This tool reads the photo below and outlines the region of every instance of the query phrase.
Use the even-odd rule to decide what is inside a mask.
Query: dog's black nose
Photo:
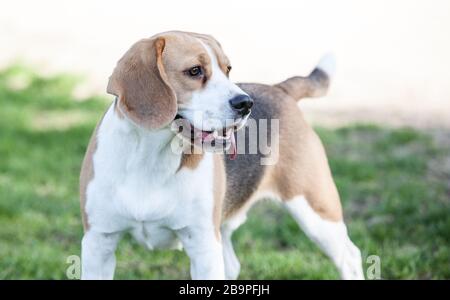
[[[242,115],[247,115],[250,111],[250,110],[253,105],[253,101],[248,95],[244,95],[242,94],[237,96],[236,96],[230,100],[229,101],[230,104],[234,111],[235,111]]]

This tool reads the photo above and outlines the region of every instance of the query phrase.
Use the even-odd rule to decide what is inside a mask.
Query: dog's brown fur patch
[[[286,105],[283,110],[282,117],[284,121],[280,123],[280,160],[274,168],[271,175],[278,191],[283,200],[288,201],[296,196],[303,195],[314,210],[323,218],[332,221],[338,221],[342,220],[342,210],[338,193],[331,175],[325,151],[319,138],[309,125],[304,120],[301,112],[293,102],[289,101],[293,105]]]
[[[92,180],[94,178],[93,157],[94,154],[97,149],[97,136],[100,125],[103,122],[104,114],[102,118],[98,123],[90,139],[86,153],[82,163],[80,178],[79,192],[80,194],[80,207],[82,218],[83,226],[85,233],[89,228],[89,223],[85,208],[87,199],[87,189],[88,185]]]
[[[279,160],[276,165],[263,168],[255,168],[250,175],[242,165],[232,167],[233,172],[228,172],[228,162],[225,174],[223,155],[214,155],[214,205],[213,220],[218,239],[220,239],[220,224],[222,220],[236,214],[258,191],[270,191],[276,193],[285,202],[297,196],[304,196],[312,208],[324,219],[335,221],[342,220],[342,210],[338,193],[332,178],[326,155],[321,142],[310,126],[305,122],[296,102],[298,98],[322,95],[328,86],[330,80],[325,73],[316,68],[309,77],[294,77],[274,86],[251,84],[239,85],[255,99],[254,111],[263,101],[266,110],[261,113],[267,118],[280,118],[279,147]],[[194,91],[203,88],[204,82],[187,79],[183,71],[200,64],[204,69],[207,78],[211,74],[211,62],[200,40],[212,49],[222,70],[226,75],[229,61],[223,52],[220,44],[211,36],[186,32],[165,32],[148,39],[143,39],[131,47],[118,63],[110,79],[108,86],[108,92],[117,96],[118,100],[115,112],[121,117],[127,116],[141,126],[154,129],[168,125],[174,118],[178,109],[188,105]],[[85,230],[90,227],[85,213],[86,189],[94,174],[92,163],[92,156],[96,149],[97,128],[91,139],[83,164],[80,183],[81,208]],[[203,158],[203,154],[186,154],[181,157],[180,168],[196,169]],[[243,188],[249,192],[232,197],[239,191],[238,187],[245,176],[252,177]],[[237,160],[236,164],[245,162],[250,156],[244,155],[245,159]],[[228,198],[223,202],[226,192]]]
[[[160,37],[153,39],[143,39],[134,44],[119,61],[110,78],[106,92],[118,96],[118,104],[120,111],[126,114],[134,122],[144,127],[155,129],[163,127],[169,124],[175,117],[177,110],[177,100],[174,92],[169,84],[162,60],[162,53],[165,47],[166,40]]]
[[[180,163],[179,170],[185,167],[186,168],[193,170],[196,169],[203,157],[203,153],[197,154],[191,153],[193,154],[184,154],[183,152]]]
[[[252,197],[252,195],[264,194],[268,192],[276,194],[284,201],[288,201],[297,196],[304,196],[313,210],[317,212],[322,218],[332,221],[342,221],[342,210],[338,193],[329,168],[327,158],[322,143],[314,131],[306,122],[295,100],[278,88],[265,85],[251,84],[244,84],[240,85],[254,100],[255,118],[268,117],[279,119],[279,160],[275,165],[263,167],[254,167],[255,161],[250,162],[252,155],[238,155],[238,160],[239,165],[233,166],[234,162],[229,162],[229,168],[227,168],[227,181],[231,183],[242,181],[243,177],[251,174],[262,179],[252,181],[244,187],[247,191],[254,191],[243,199],[236,195],[238,184],[234,184],[232,188],[227,188],[227,197],[224,208],[224,217],[228,218],[239,212]],[[276,148],[276,143],[271,146]]]
[[[222,155],[218,154],[214,154],[214,185],[213,183],[214,198],[213,225],[214,223],[215,232],[217,240],[221,240],[220,232],[220,228],[222,219],[222,206],[225,195],[226,185],[226,177],[224,165]]]

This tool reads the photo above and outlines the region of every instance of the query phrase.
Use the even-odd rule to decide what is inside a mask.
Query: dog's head
[[[253,102],[251,98],[235,84],[230,81],[229,76],[231,66],[219,43],[211,36],[193,33],[179,32],[166,32],[147,39],[140,40],[131,47],[120,60],[110,78],[107,91],[118,97],[118,109],[136,124],[149,129],[159,129],[167,126],[175,119],[185,120],[203,138],[229,138],[232,131],[242,127],[250,113]]]

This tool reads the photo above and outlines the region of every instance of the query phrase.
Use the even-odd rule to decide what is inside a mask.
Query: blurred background
[[[3,3],[0,18],[0,278],[65,278],[65,257],[78,253],[81,233],[77,199],[78,171],[91,132],[111,98],[105,94],[107,79],[119,58],[138,39],[172,29],[211,34],[219,40],[233,65],[232,80],[240,82],[276,83],[290,76],[308,74],[324,53],[332,52],[337,58],[337,71],[328,96],[321,99],[304,100],[300,104],[306,116],[315,126],[325,144],[336,181],[342,197],[351,235],[365,256],[380,255],[383,278],[450,278],[450,183],[450,2],[445,0],[375,1],[344,0],[340,1],[196,1],[31,1],[17,0]],[[257,206],[248,223],[236,233],[237,253],[242,259],[242,278],[336,278],[337,273],[329,262],[280,209],[271,203]],[[188,278],[188,263],[184,253],[160,252],[148,253],[130,241],[119,248],[118,278]]]
[[[129,3],[118,1],[60,1],[44,0],[39,2],[18,0],[3,5],[0,15],[0,64],[4,66],[18,59],[39,67],[39,72],[69,71],[86,75],[88,81],[77,90],[82,96],[92,91],[104,93],[107,79],[118,59],[138,39],[163,31],[176,29],[212,34],[220,41],[233,64],[232,80],[274,83],[296,74],[307,74],[323,53],[332,52],[337,56],[338,72],[328,101],[304,104],[318,116],[330,123],[348,119],[369,120],[399,124],[405,123],[421,126],[450,125],[449,111],[450,79],[450,4],[447,0],[425,1],[359,1],[355,0],[327,1],[227,1],[220,4],[209,1],[133,1]]]

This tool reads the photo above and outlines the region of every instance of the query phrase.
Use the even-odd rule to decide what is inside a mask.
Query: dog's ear
[[[177,110],[177,103],[176,96],[168,81],[164,68],[162,60],[163,51],[166,44],[164,37],[159,37],[152,39],[143,39],[134,44],[124,55],[119,61],[110,78],[108,83],[107,92],[118,97],[119,110],[134,122],[143,127],[150,129],[158,129],[166,126],[175,118]]]

